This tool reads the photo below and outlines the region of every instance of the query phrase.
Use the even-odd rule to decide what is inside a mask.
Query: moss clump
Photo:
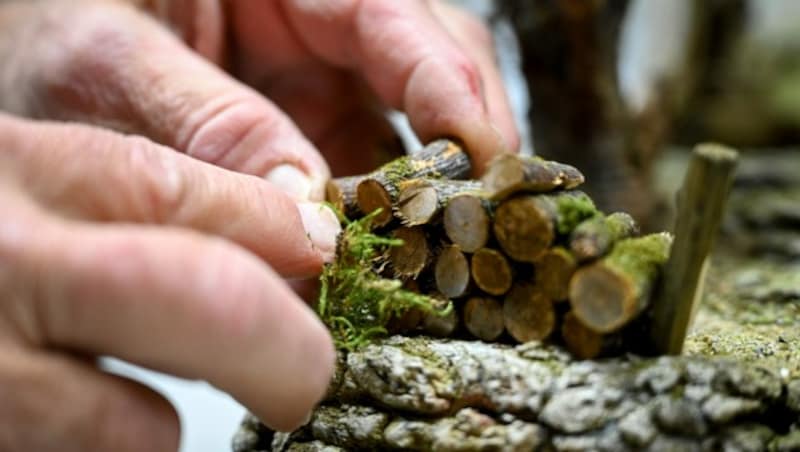
[[[562,235],[567,235],[580,223],[590,218],[601,215],[588,195],[580,192],[568,192],[563,195],[556,198],[556,206],[559,220],[557,226],[558,233]]]
[[[372,339],[387,334],[386,326],[391,318],[398,317],[412,308],[428,313],[447,316],[452,308],[451,303],[402,289],[402,281],[380,277],[380,273],[385,263],[386,250],[390,247],[403,245],[399,239],[381,237],[370,232],[370,224],[373,218],[380,213],[379,209],[364,218],[351,222],[341,216],[346,226],[338,239],[336,257],[333,263],[326,265],[321,276],[321,290],[317,310],[321,318],[331,331],[337,347],[352,350]]]
[[[610,255],[605,258],[606,265],[617,269],[621,272],[627,274],[647,274],[651,280],[652,274],[658,272],[668,259],[672,242],[672,235],[664,232],[619,241],[614,247]]]

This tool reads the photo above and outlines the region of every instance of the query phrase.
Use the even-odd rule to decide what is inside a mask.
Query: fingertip
[[[314,247],[321,255],[324,262],[331,262],[334,257],[337,237],[341,230],[340,222],[333,210],[323,204],[310,202],[299,202],[297,206],[303,225],[309,239]]]

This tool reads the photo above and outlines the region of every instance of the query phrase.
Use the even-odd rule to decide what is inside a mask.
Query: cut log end
[[[447,246],[443,248],[436,261],[434,272],[436,287],[442,294],[448,298],[457,298],[463,296],[467,293],[470,282],[470,274],[469,263],[467,258],[458,246]]]
[[[522,262],[535,262],[545,251],[555,239],[555,233],[553,213],[547,211],[530,195],[509,200],[501,204],[497,209],[493,228],[497,239],[504,252],[513,259]]]
[[[439,209],[439,198],[435,188],[426,184],[421,180],[414,180],[401,188],[397,204],[398,216],[402,219],[404,224],[411,226],[429,223]]]
[[[482,180],[487,190],[492,194],[492,198],[498,200],[504,199],[518,192],[544,193],[559,189],[572,189],[584,183],[584,176],[575,168],[569,165],[534,157],[521,156],[517,154],[503,154],[498,156],[491,162]]]
[[[474,253],[471,260],[471,273],[476,284],[480,289],[489,294],[497,296],[505,294],[510,289],[513,279],[512,267],[506,258],[503,254],[495,250],[487,248],[482,248]]]
[[[449,239],[454,243],[460,246],[464,252],[474,252],[483,247],[487,243],[489,236],[490,219],[483,201],[479,196],[463,194],[453,197],[447,204],[444,211],[444,229]]]
[[[537,261],[535,274],[536,284],[546,296],[555,301],[563,301],[567,299],[569,295],[569,283],[572,276],[577,268],[577,261],[569,251],[561,247],[554,247],[544,253],[541,258]]]
[[[502,306],[496,299],[485,297],[473,297],[468,300],[464,306],[464,323],[468,331],[474,336],[485,341],[493,341],[499,338],[504,331],[503,310]]]
[[[599,357],[604,352],[605,346],[605,336],[594,331],[582,324],[573,312],[569,312],[565,315],[561,330],[562,337],[568,350],[575,356],[580,359],[591,359]]]
[[[421,227],[416,226],[414,227],[401,227],[394,231],[394,237],[403,241],[402,245],[390,248],[389,257],[395,276],[402,279],[409,278],[416,278],[425,268],[430,261],[431,257],[431,252],[426,235]]]
[[[531,283],[519,283],[514,285],[509,293],[505,297],[503,305],[503,315],[505,328],[513,338],[522,343],[532,341],[544,340],[551,335],[556,326],[556,316],[553,302]]]
[[[367,178],[360,182],[357,187],[357,202],[360,210],[366,214],[372,213],[378,209],[381,209],[380,213],[375,216],[373,220],[373,225],[378,227],[387,225],[392,219],[393,215],[392,208],[393,203],[391,194],[386,189],[378,180],[371,178]]]
[[[569,298],[574,314],[585,326],[598,333],[609,333],[617,330],[631,320],[637,313],[636,307],[638,303],[634,283],[624,275],[610,269],[601,263],[597,263],[579,269],[574,275],[569,286]]]

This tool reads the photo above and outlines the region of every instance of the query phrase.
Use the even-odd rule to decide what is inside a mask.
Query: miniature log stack
[[[642,330],[639,319],[645,319],[664,263],[668,260],[672,237],[667,232],[639,237],[637,225],[630,215],[620,212],[604,216],[585,193],[577,190],[585,178],[575,167],[539,158],[507,154],[496,157],[481,180],[465,180],[471,170],[467,154],[457,142],[438,139],[413,155],[395,160],[367,175],[335,179],[328,184],[328,201],[354,220],[372,213],[371,227],[374,234],[402,240],[402,245],[388,249],[374,268],[384,277],[403,281],[405,288],[439,299],[451,300],[455,309],[441,319],[435,312],[415,313],[393,323],[391,332],[412,333],[416,331],[438,336],[472,337],[487,341],[521,342],[553,340],[563,342],[577,357],[588,358],[640,349],[642,341],[630,340],[636,347],[627,346],[621,338],[631,330]]]

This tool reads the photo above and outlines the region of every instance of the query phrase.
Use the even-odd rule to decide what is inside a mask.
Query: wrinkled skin
[[[116,1],[0,0],[0,195],[0,451],[169,451],[178,448],[179,428],[175,411],[161,396],[136,383],[97,370],[95,356],[110,355],[179,376],[206,380],[231,394],[272,427],[287,431],[297,426],[323,394],[332,371],[334,352],[328,332],[285,280],[313,276],[332,255],[338,221],[316,202],[332,167],[335,173],[367,170],[371,161],[359,151],[395,135],[382,116],[384,107],[404,110],[422,140],[451,135],[464,140],[479,173],[493,154],[516,149],[518,141],[485,28],[468,14],[439,2],[380,0],[230,0]]]

